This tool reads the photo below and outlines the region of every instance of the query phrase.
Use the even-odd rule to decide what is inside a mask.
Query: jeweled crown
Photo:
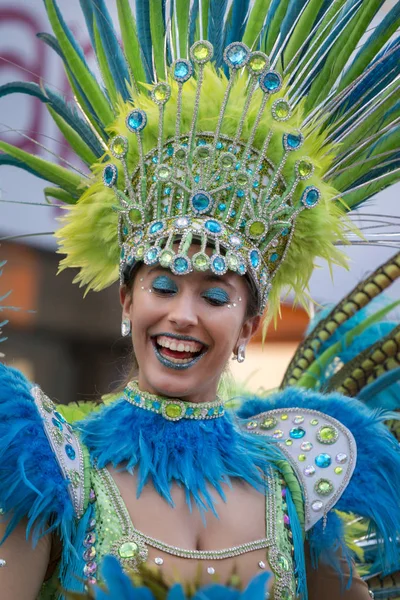
[[[292,237],[296,219],[301,211],[315,207],[321,196],[317,187],[302,183],[313,175],[314,166],[308,158],[301,157],[293,163],[292,177],[283,176],[283,171],[290,155],[302,147],[305,138],[299,130],[278,133],[265,127],[263,115],[270,97],[281,90],[283,83],[281,75],[270,67],[268,57],[261,51],[252,52],[241,42],[232,43],[224,50],[224,62],[230,74],[214,131],[197,131],[197,125],[205,67],[213,58],[213,47],[208,41],[197,41],[190,49],[191,60],[179,59],[172,64],[169,83],[161,82],[151,87],[151,99],[158,107],[158,138],[149,152],[143,152],[148,114],[141,107],[133,107],[126,119],[127,136],[118,135],[111,140],[110,152],[121,164],[108,163],[103,172],[103,184],[113,189],[118,200],[121,282],[125,281],[133,265],[139,260],[149,265],[158,263],[178,275],[210,269],[219,276],[230,270],[252,278],[258,290],[260,313],[264,309],[273,278],[283,261]],[[222,133],[224,118],[234,84],[237,77],[245,77],[244,92],[246,96],[243,108],[229,135]],[[164,132],[164,112],[172,93],[176,94],[175,136],[167,137]],[[275,122],[287,121],[291,115],[290,104],[282,97],[272,102],[269,109]],[[194,80],[195,66],[197,71],[194,89],[188,99],[193,105],[191,123],[182,123],[182,104],[186,102],[184,85],[190,79]],[[269,144],[276,144],[277,134],[281,139],[281,160],[274,164],[268,154]],[[137,159],[135,169],[128,170],[130,144],[135,144]],[[190,258],[187,251],[193,242],[199,243],[199,250]],[[206,247],[213,247],[211,257],[206,252]]]

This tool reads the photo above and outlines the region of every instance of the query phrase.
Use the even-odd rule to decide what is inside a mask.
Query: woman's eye
[[[176,293],[178,290],[176,283],[168,276],[157,276],[152,283],[152,288],[154,292],[161,294],[169,294]]]
[[[226,291],[220,288],[212,288],[203,293],[202,296],[204,298],[211,304],[217,306],[222,306],[230,302],[230,298]]]

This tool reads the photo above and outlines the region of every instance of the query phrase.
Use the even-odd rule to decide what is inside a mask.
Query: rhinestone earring
[[[245,359],[245,346],[246,345],[242,344],[238,347],[237,355],[237,359],[238,363],[243,363]]]
[[[131,331],[131,323],[129,319],[128,318],[124,318],[122,321],[121,326],[121,333],[123,337],[126,337],[130,335]]]

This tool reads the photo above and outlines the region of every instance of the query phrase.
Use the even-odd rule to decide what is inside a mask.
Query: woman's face
[[[129,318],[132,325],[132,339],[139,370],[139,386],[142,390],[161,395],[182,398],[196,403],[215,400],[219,378],[227,362],[240,344],[246,344],[259,325],[260,317],[255,317],[245,320],[245,316],[248,299],[248,289],[244,278],[234,273],[229,272],[223,276],[216,276],[211,271],[195,272],[182,276],[176,276],[158,265],[150,266],[142,265],[136,274],[132,294],[121,287],[121,300],[124,318]]]

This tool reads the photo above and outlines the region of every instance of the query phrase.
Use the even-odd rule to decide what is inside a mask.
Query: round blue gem
[[[302,199],[301,199],[303,204],[309,207],[313,207],[314,206],[318,203],[320,196],[320,194],[317,188],[309,187],[311,188],[306,188],[305,192],[303,194]]]
[[[111,165],[107,165],[104,170],[103,173],[103,178],[104,182],[107,186],[111,186],[116,182],[117,176],[117,172],[116,168],[112,167]]]
[[[235,210],[231,210],[230,215],[231,217],[235,217],[236,216],[236,212]]]
[[[300,427],[296,427],[298,428],[292,428],[289,433],[290,437],[294,439],[300,439],[304,437],[305,433],[306,433],[304,429]]]
[[[275,252],[272,255],[271,253],[270,260],[272,262],[276,262],[278,260],[279,256],[279,254]]]
[[[289,229],[287,228],[286,228],[281,232],[281,236],[285,236],[289,233]]]
[[[231,66],[237,67],[245,64],[248,55],[248,51],[244,47],[240,45],[235,45],[230,48],[226,53],[227,59]]]
[[[192,197],[192,201],[191,201],[193,208],[196,212],[202,213],[208,210],[211,202],[210,199],[207,195],[202,192],[198,192]]]
[[[170,195],[171,193],[171,189],[170,187],[166,187],[165,190],[165,195]]]
[[[199,182],[200,178],[197,174],[194,178],[194,180],[197,184]]]
[[[216,147],[218,150],[223,148],[223,143],[221,142],[217,142]]]
[[[66,444],[65,447],[65,452],[68,457],[70,460],[74,460],[76,456],[76,453],[74,449],[70,444]]]
[[[174,267],[176,272],[179,273],[184,273],[188,270],[189,266],[188,260],[183,257],[177,257],[174,261]]]
[[[226,209],[226,205],[225,203],[221,203],[218,205],[218,209],[221,211],[224,211]]]
[[[175,63],[174,72],[174,76],[179,79],[185,79],[189,76],[190,70],[189,66],[186,62],[182,61],[178,61]]]
[[[135,402],[140,404],[141,402],[141,396],[137,394],[134,396],[134,400]]]
[[[237,196],[241,198],[242,197],[246,194],[245,193],[243,190],[238,190],[237,192]]]
[[[146,259],[150,262],[156,261],[158,257],[159,250],[155,248],[152,248],[148,250],[146,254]]]
[[[164,226],[163,223],[160,221],[153,223],[150,228],[150,233],[153,234],[163,229]]]
[[[257,268],[258,267],[260,263],[260,259],[259,254],[256,250],[252,250],[250,253],[250,261],[253,268]]]
[[[168,146],[167,150],[167,154],[168,156],[172,156],[174,154],[174,150],[173,146],[169,145],[171,146]]]
[[[212,264],[215,271],[223,273],[226,269],[226,264],[224,258],[221,256],[217,256],[212,260]]]
[[[152,159],[152,162],[156,164],[158,163],[158,157],[154,156]]]
[[[134,110],[128,115],[127,122],[128,127],[133,131],[140,131],[146,124],[146,116],[144,112],[139,110]]]
[[[205,227],[210,233],[217,234],[221,233],[222,229],[221,225],[216,221],[214,220],[207,220],[205,224]]]
[[[207,145],[205,144],[207,143],[206,140],[202,139],[200,139],[197,144],[199,146]]]
[[[254,183],[253,181],[253,187],[256,188],[259,186],[259,182],[255,181]]]
[[[270,71],[263,75],[260,80],[260,84],[263,90],[269,92],[275,92],[280,88],[281,84],[281,79],[277,72]]]
[[[188,407],[185,414],[188,416],[193,415],[194,413],[194,408],[190,407]]]
[[[331,459],[330,455],[325,453],[322,453],[317,456],[316,455],[315,461],[316,465],[321,468],[325,468],[329,467],[331,463]]]
[[[154,409],[159,410],[161,407],[161,403],[158,401],[153,401],[153,403],[152,404]]]
[[[177,207],[175,208],[179,210],[180,209],[182,205],[181,206],[181,202],[177,202],[175,206]]]
[[[224,407],[221,405],[218,410],[219,414],[223,413],[224,411]]]
[[[298,149],[301,145],[303,140],[301,135],[298,135],[290,133],[291,134],[287,134],[284,138],[286,143],[286,147],[290,150],[294,150]]]
[[[55,426],[61,431],[63,430],[63,426],[61,422],[58,419],[54,418],[52,420],[53,425]]]

